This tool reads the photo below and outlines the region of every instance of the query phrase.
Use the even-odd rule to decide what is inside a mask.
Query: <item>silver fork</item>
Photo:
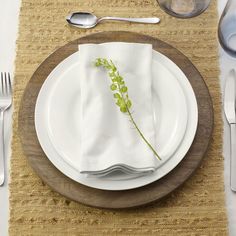
[[[12,88],[10,74],[5,72],[6,73],[1,72],[0,91],[0,138],[1,136],[0,145],[0,185],[1,187],[4,183],[5,177],[5,160],[4,162],[5,156],[5,152],[4,133],[4,112],[11,106],[12,102]]]

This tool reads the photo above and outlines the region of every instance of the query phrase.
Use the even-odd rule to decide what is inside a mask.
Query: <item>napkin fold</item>
[[[152,45],[146,44],[115,42],[114,43],[94,44],[83,44],[79,46],[80,58],[80,71],[79,75],[81,83],[81,100],[82,104],[81,121],[82,130],[81,139],[81,153],[79,161],[80,173],[92,174],[97,176],[109,174],[113,171],[122,171],[128,174],[142,174],[148,172],[153,172],[157,166],[157,160],[152,151],[138,133],[129,119],[128,115],[121,112],[115,102],[112,91],[110,89],[111,82],[106,70],[100,67],[94,67],[95,58],[102,58],[111,59],[117,68],[124,80],[128,88],[129,97],[132,102],[132,106],[131,110],[135,121],[146,138],[155,149],[155,141],[154,122],[152,104],[152,93],[151,89],[152,81]]]

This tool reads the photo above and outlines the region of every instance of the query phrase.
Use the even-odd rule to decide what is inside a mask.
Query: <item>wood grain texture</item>
[[[213,111],[211,99],[206,85],[199,72],[188,59],[181,52],[164,42],[152,37],[130,32],[117,31],[115,32],[105,32],[89,35],[71,42],[60,48],[50,55],[37,69],[30,80],[24,93],[19,112],[19,132],[24,152],[33,168],[43,181],[56,191],[68,198],[90,206],[105,208],[129,208],[147,204],[161,199],[166,196],[186,181],[194,172],[200,164],[206,152],[211,139],[213,128]],[[193,144],[184,159],[176,168],[163,178],[153,183],[143,187],[131,190],[123,191],[107,191],[90,188],[82,185],[70,179],[57,170],[47,158],[39,144],[35,130],[34,119],[34,112],[36,100],[41,87],[43,83],[49,74],[60,62],[73,53],[77,51],[79,44],[88,43],[101,43],[111,41],[119,41],[145,43],[151,43],[154,49],[167,56],[179,66],[188,78],[194,90],[197,99],[199,112],[199,119],[197,132]]]

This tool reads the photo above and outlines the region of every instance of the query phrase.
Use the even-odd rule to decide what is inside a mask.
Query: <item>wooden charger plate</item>
[[[207,87],[203,79],[198,71],[190,61],[189,59],[173,47],[155,38],[135,33],[115,31],[117,32],[105,32],[89,35],[71,42],[60,48],[50,55],[38,68],[33,75],[26,88],[21,103],[19,114],[19,130],[23,149],[32,167],[41,179],[53,189],[68,198],[90,206],[105,208],[129,208],[147,204],[161,199],[166,196],[186,181],[194,172],[200,164],[208,148],[211,139],[213,127],[213,109],[210,95]],[[167,56],[181,68],[191,83],[197,99],[199,115],[198,127],[194,141],[190,149],[182,161],[168,174],[159,180],[143,187],[129,190],[119,191],[108,191],[91,188],[80,184],[67,177],[62,173],[52,164],[44,153],[39,143],[35,129],[34,116],[36,101],[37,97],[42,85],[52,70],[63,60],[78,50],[78,45],[86,43],[103,43],[112,41],[134,42],[141,43],[148,43],[153,45],[153,49],[158,51]]]

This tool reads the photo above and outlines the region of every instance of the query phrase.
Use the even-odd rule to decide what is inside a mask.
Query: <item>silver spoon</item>
[[[94,15],[92,13],[86,12],[73,12],[75,13],[71,13],[66,19],[68,23],[74,26],[81,28],[92,28],[96,26],[99,23],[104,20],[124,21],[139,23],[144,23],[155,24],[160,22],[160,19],[156,17],[150,18],[131,18],[111,17],[104,17],[98,18]]]

